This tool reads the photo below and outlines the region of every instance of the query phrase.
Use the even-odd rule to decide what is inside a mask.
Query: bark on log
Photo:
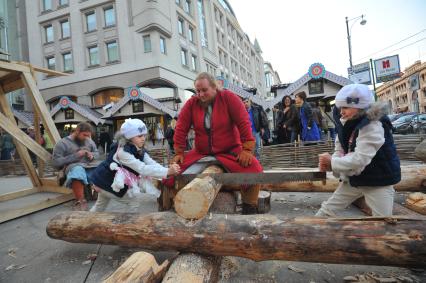
[[[170,263],[168,260],[164,261],[162,265],[158,265],[153,255],[149,253],[145,252],[136,252],[129,257],[116,271],[105,280],[104,279],[103,283],[127,282],[133,282],[148,283],[159,282],[166,272],[168,267]]]
[[[173,203],[177,214],[186,219],[202,219],[207,213],[214,200],[222,185],[209,176],[201,178],[196,178],[189,183],[177,193]],[[202,173],[223,173],[223,169],[215,165],[213,165],[206,168]]]
[[[334,192],[339,183],[339,179],[335,178],[331,173],[327,173],[327,180],[325,184],[321,181],[291,182],[286,182],[279,184],[262,184],[262,190],[267,190],[275,192]],[[421,191],[425,189],[423,182],[426,177],[426,165],[408,165],[401,167],[402,174],[402,178],[400,182],[394,186],[396,191]],[[230,185],[224,185],[222,190],[241,190],[240,186]]]
[[[222,256],[227,255],[243,257],[258,261],[267,260],[282,260],[333,263],[384,265],[412,267],[426,267],[426,217],[402,217],[344,219],[304,218],[288,218],[269,215],[221,215],[215,214],[197,221],[186,221],[173,213],[167,212],[144,215],[125,213],[64,212],[56,216],[48,223],[47,232],[50,237],[71,242],[109,244],[156,250],[172,250]]]

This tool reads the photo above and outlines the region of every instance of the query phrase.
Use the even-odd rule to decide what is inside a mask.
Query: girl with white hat
[[[400,162],[396,150],[392,134],[392,126],[386,114],[386,105],[382,103],[374,103],[374,98],[367,85],[357,84],[351,84],[343,87],[337,94],[335,100],[334,119],[336,126],[337,136],[335,142],[335,151],[332,156],[327,153],[319,155],[319,171],[333,171],[334,175],[341,179],[338,188],[328,200],[323,203],[316,216],[335,216],[337,211],[345,208],[358,198],[364,196],[367,204],[372,210],[373,216],[392,216],[394,193],[393,185],[399,182],[401,178]]]
[[[127,185],[122,189],[117,192],[111,187],[114,181],[116,171],[112,170],[110,165],[114,162],[133,174],[144,177],[165,178],[168,176],[177,175],[180,171],[180,167],[176,164],[172,164],[167,168],[162,166],[152,159],[144,149],[145,138],[147,133],[147,127],[141,120],[129,118],[124,122],[116,136],[117,142],[111,146],[111,150],[106,160],[101,163],[91,174],[90,179],[98,193],[98,198],[96,203],[90,211],[104,211],[108,204],[111,198],[119,202],[129,206],[129,212],[137,212],[141,201],[136,197],[129,194]]]

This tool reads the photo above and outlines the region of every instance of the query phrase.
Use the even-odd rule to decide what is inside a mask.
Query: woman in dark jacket
[[[306,103],[306,97],[307,99],[306,93],[303,91],[296,94],[295,97],[296,104],[301,105],[300,110],[301,133],[301,137],[303,141],[320,141],[320,133],[317,125],[313,119],[312,109],[308,103]]]

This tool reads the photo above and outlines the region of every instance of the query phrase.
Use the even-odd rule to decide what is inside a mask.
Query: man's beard
[[[75,143],[79,146],[83,146],[85,144],[85,140],[84,139],[82,140],[77,137],[75,139]]]

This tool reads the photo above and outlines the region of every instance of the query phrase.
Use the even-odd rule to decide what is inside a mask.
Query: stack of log
[[[159,265],[149,255],[143,254],[133,256],[109,278],[110,282],[125,281],[124,278],[152,278],[156,280],[164,275],[163,282],[214,282],[217,278],[222,256],[238,256],[258,261],[269,260],[282,260],[333,263],[385,265],[407,267],[426,267],[426,263],[423,259],[426,252],[426,218],[408,213],[404,216],[339,219],[303,218],[291,218],[269,215],[232,215],[235,211],[235,199],[233,193],[219,192],[223,185],[208,176],[193,180],[178,192],[175,198],[176,213],[170,212],[153,213],[148,215],[120,213],[65,212],[56,216],[48,223],[47,232],[50,237],[71,242],[109,244],[153,250],[174,250],[182,253],[169,265],[169,261]],[[276,191],[332,191],[337,187],[338,179],[329,179],[326,184],[322,182],[275,184],[270,184],[270,189]],[[402,169],[403,179],[395,188],[404,191],[423,189],[423,180],[418,176],[426,176],[426,166],[407,166]],[[216,166],[210,166],[201,173],[219,173],[223,170]],[[218,209],[228,214],[218,214],[210,208]],[[226,189],[234,189],[227,185]]]

